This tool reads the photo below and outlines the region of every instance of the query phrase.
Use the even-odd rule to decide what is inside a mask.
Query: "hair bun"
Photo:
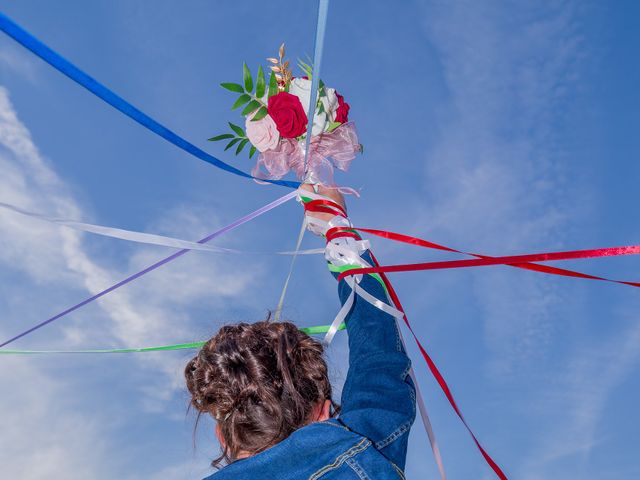
[[[308,422],[313,408],[318,402],[331,399],[331,387],[321,344],[301,331],[292,323],[263,321],[252,324],[243,323],[225,326],[203,346],[201,350],[185,367],[185,376],[188,390],[191,394],[191,404],[198,412],[199,417],[203,412],[212,415],[219,423],[220,431],[225,440],[225,448],[221,456],[212,463],[216,466],[223,460],[234,460],[240,451],[255,454],[279,442]]]

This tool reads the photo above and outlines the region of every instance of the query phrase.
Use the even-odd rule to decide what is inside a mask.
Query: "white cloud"
[[[13,40],[7,38],[1,41],[12,42],[5,45],[0,45],[0,65],[12,70],[28,80],[30,83],[34,84],[37,82],[36,67],[36,60],[32,55],[26,54],[22,48],[13,44]]]
[[[92,478],[109,478],[99,474],[98,464],[104,463],[105,446],[93,417],[74,412],[74,408],[68,400],[75,397],[68,395],[68,383],[54,380],[39,368],[20,359],[3,357],[0,372],[0,382],[3,386],[0,408],[3,412],[2,434],[0,438],[0,461],[3,478],[34,480],[53,476],[70,480]]]
[[[587,458],[594,448],[604,442],[611,440],[610,436],[615,434],[601,420],[609,399],[616,389],[640,364],[640,328],[637,324],[638,301],[632,301],[620,308],[615,317],[628,326],[606,335],[599,335],[589,341],[583,341],[574,346],[566,366],[547,380],[547,391],[539,408],[553,405],[561,414],[561,418],[547,429],[544,439],[534,442],[534,447],[521,468],[523,478],[530,479],[549,478],[551,472],[558,473],[558,465],[562,465],[562,460],[576,456]],[[625,476],[614,474],[614,467],[608,471],[615,476]]]
[[[230,273],[225,259],[205,260],[193,253],[180,259],[178,267],[171,265],[158,270],[148,277],[103,298],[99,302],[111,320],[105,331],[94,323],[91,328],[92,336],[96,329],[102,333],[108,333],[116,342],[130,346],[170,341],[177,335],[186,335],[187,322],[177,322],[176,317],[184,319],[184,307],[191,302],[199,301],[209,305],[242,292],[250,278],[249,274]],[[88,256],[81,233],[26,219],[8,212],[1,212],[2,249],[0,260],[10,268],[22,271],[38,282],[64,284],[95,294],[126,275],[101,266]],[[0,143],[8,151],[0,158],[3,174],[0,185],[3,200],[37,211],[68,218],[87,218],[87,213],[78,205],[54,171],[42,158],[24,125],[18,120],[5,89],[0,89]],[[182,235],[205,231],[203,224],[183,209],[170,212],[163,220],[165,230],[169,224]],[[168,249],[140,248],[127,265],[127,271],[134,271],[145,267],[168,254]],[[65,318],[61,325],[73,324],[75,329],[67,327],[70,334],[65,340],[85,341],[88,337],[81,334],[87,322],[77,323]]]
[[[565,150],[555,129],[563,123],[563,109],[580,90],[580,75],[585,56],[575,2],[522,3],[505,8],[499,3],[466,1],[458,2],[432,2],[425,9],[425,31],[439,54],[448,95],[439,141],[430,148],[426,164],[427,206],[420,212],[421,230],[429,230],[431,237],[490,255],[561,249],[564,235],[589,209],[591,198],[574,177],[569,185],[563,163],[569,153]],[[546,276],[504,268],[480,270],[473,278],[473,288],[482,316],[485,344],[488,348],[487,381],[514,386],[528,378],[541,389],[525,401],[536,408],[538,424],[532,426],[530,448],[519,465],[510,465],[520,478],[534,479],[558,476],[557,461],[580,452],[586,457],[603,437],[600,423],[607,399],[638,362],[639,329],[635,326],[596,345],[584,345],[557,336],[559,311],[579,312],[581,285],[578,281],[568,289],[566,284]],[[598,371],[599,382],[593,382],[594,371]]]
[[[255,300],[244,295],[249,283],[261,273],[260,265],[235,271],[234,266],[243,264],[241,260],[191,253],[164,267],[43,330],[31,338],[26,337],[11,347],[64,348],[154,345],[194,339],[195,321],[189,313],[218,308],[231,299],[236,306]],[[4,286],[0,312],[4,319],[0,335],[3,339],[81,298],[94,294],[128,275],[168,255],[171,251],[156,247],[139,247],[120,268],[109,267],[109,256],[91,254],[100,244],[90,244],[94,239],[79,232],[24,218],[3,210],[0,214],[0,277]],[[5,415],[0,456],[4,474],[11,478],[39,478],[52,472],[59,478],[109,478],[110,465],[105,453],[110,441],[104,434],[112,425],[86,405],[76,408],[60,400],[53,420],[47,410],[47,403],[73,389],[72,381],[57,376],[49,377],[21,358],[2,357],[0,380],[3,385],[11,385],[11,395],[2,393],[0,408],[3,412],[21,411],[21,415]],[[0,87],[0,198],[4,201],[53,216],[90,220],[90,212],[76,201],[65,183],[38,150],[28,130],[18,117],[5,88]],[[128,358],[137,368],[147,372],[144,384],[139,386],[138,407],[147,412],[164,412],[168,403],[183,386],[181,357],[166,355],[137,355]],[[191,212],[189,206],[174,208],[152,226],[166,232],[194,238],[221,223],[211,211],[206,211],[207,226]],[[79,356],[68,361],[71,369],[82,364]]]
[[[562,232],[568,225],[568,213],[577,214],[574,205],[562,203],[568,186],[563,183],[559,163],[564,153],[554,140],[554,122],[558,122],[557,107],[575,81],[579,37],[576,32],[570,4],[521,6],[505,10],[480,1],[431,4],[425,11],[425,31],[439,53],[450,103],[443,118],[440,139],[429,151],[426,167],[426,183],[429,187],[429,206],[421,214],[423,229],[429,231],[433,238],[454,239],[458,246],[489,254],[523,253],[536,248],[554,249],[562,245]],[[559,299],[553,292],[553,280],[522,272],[514,279],[512,271],[489,269],[475,276],[474,290],[484,318],[485,340],[494,357],[489,366],[491,374],[508,374],[518,369],[545,350],[548,337],[552,332],[549,310]]]

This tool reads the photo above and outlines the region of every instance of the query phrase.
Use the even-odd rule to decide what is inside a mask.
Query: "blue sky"
[[[396,2],[334,1],[330,8],[322,77],[346,97],[366,150],[341,182],[362,189],[362,197],[349,205],[356,224],[404,232],[464,250],[501,254],[637,244],[640,233],[637,221],[640,125],[638,2],[478,2],[452,1]],[[640,297],[633,287],[547,276],[498,266],[484,269],[397,274],[392,277],[417,332],[441,368],[475,433],[512,479],[618,479],[639,477],[635,407],[640,400]],[[285,193],[285,189],[261,185],[230,175],[187,155],[111,109],[6,37],[0,35],[0,200],[40,212],[118,227],[195,239]],[[247,171],[252,165],[245,157],[236,158],[205,139],[225,130],[226,120],[241,120],[228,110],[233,99],[217,83],[239,79],[242,60],[255,67],[286,41],[291,59],[312,53],[316,11],[310,2],[169,2],[1,0],[0,10],[93,76],[196,145]],[[35,479],[54,472],[57,478],[190,479],[203,477],[217,449],[208,423],[202,423],[195,451],[181,372],[190,352],[116,356],[0,358],[2,429],[0,437],[0,469],[7,478]],[[22,348],[76,348],[136,346],[207,339],[224,322],[259,320],[275,305],[288,268],[287,258],[222,256],[195,252],[15,344]],[[4,211],[0,213],[0,335],[5,338],[170,253],[167,249],[90,236],[31,221]],[[413,349],[409,347],[450,478],[493,478],[491,473]],[[299,258],[284,315],[302,325],[328,323],[338,309],[335,285],[318,257]],[[292,202],[219,240],[218,245],[248,249],[290,249],[294,245],[302,213]],[[568,268],[637,282],[640,259],[619,258],[563,263]],[[412,431],[407,478],[431,478],[438,475],[420,423]],[[383,264],[446,258],[441,254],[375,240],[374,249]],[[344,334],[339,336],[327,355],[338,390],[347,370]],[[318,240],[308,235],[304,245],[318,247]]]

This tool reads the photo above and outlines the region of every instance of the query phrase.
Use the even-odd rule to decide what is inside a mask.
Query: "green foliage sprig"
[[[215,136],[207,140],[212,141],[230,140],[227,144],[224,150],[228,150],[237,144],[235,154],[238,155],[242,151],[249,141],[244,130],[239,126],[228,121],[229,126],[233,133],[227,133]],[[256,151],[255,145],[249,151],[249,158],[252,158]]]
[[[274,70],[270,72],[268,85],[262,66],[259,65],[255,81],[248,66],[243,62],[243,84],[233,83],[221,83],[220,85],[227,90],[240,94],[233,104],[231,108],[233,110],[244,107],[240,113],[244,116],[253,115],[251,121],[257,121],[263,119],[268,113],[267,106],[268,98],[279,93],[278,82],[278,76]],[[229,122],[232,133],[221,134],[208,139],[210,141],[215,141],[230,140],[225,147],[225,151],[238,144],[235,152],[237,156],[244,148],[249,141],[243,129],[235,124]],[[249,158],[252,158],[256,151],[255,145],[249,151]]]
[[[289,86],[293,78],[292,72],[289,68],[290,62],[285,59],[285,43],[278,48],[278,58],[272,57],[266,58],[270,65],[268,84],[262,65],[258,67],[256,78],[253,77],[248,66],[243,62],[243,74],[242,83],[220,83],[221,87],[231,92],[240,94],[231,106],[232,111],[242,107],[241,114],[246,117],[252,115],[251,121],[257,121],[263,119],[268,113],[267,105],[269,98],[283,91],[289,91]],[[237,144],[235,152],[237,156],[244,148],[249,141],[243,129],[229,121],[231,132],[218,135],[208,139],[210,141],[216,141],[229,140],[226,146],[225,151],[230,149]],[[312,79],[313,69],[310,58],[307,63],[299,59],[298,65],[308,78]],[[327,96],[324,83],[320,79],[319,84],[319,97]],[[322,103],[318,97],[317,107],[320,114],[325,110]],[[252,158],[256,151],[256,147],[252,145],[249,151],[249,158]],[[329,128],[330,132],[341,124],[340,123],[332,122]]]

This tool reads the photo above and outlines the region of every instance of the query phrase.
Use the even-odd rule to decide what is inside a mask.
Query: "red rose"
[[[336,94],[338,101],[338,107],[335,113],[335,121],[340,123],[344,123],[348,122],[348,116],[350,108],[349,104],[346,103],[343,96],[336,92]]]
[[[307,128],[308,119],[304,109],[298,97],[286,92],[281,92],[268,99],[268,113],[274,121],[279,132],[283,138],[295,138],[305,133]]]

